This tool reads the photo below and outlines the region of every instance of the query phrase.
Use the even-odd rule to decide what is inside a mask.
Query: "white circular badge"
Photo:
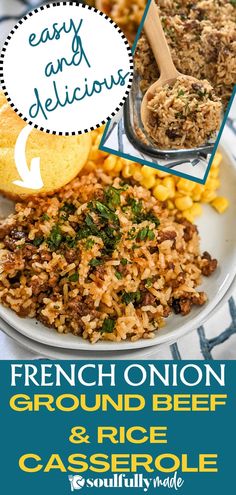
[[[127,40],[120,29],[109,17],[92,7],[75,2],[58,2],[43,6],[31,12],[21,19],[9,35],[2,50],[0,61],[0,78],[3,90],[10,104],[22,119],[40,130],[56,135],[73,135],[87,132],[107,122],[117,113],[124,103],[131,87],[133,71],[132,53]]]

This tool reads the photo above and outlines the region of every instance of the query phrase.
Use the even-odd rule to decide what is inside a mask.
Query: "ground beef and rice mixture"
[[[220,100],[216,96],[212,87],[206,80],[201,81],[183,76],[179,76],[173,84],[167,84],[163,86],[158,86],[153,97],[148,101],[147,108],[149,112],[146,126],[146,130],[158,147],[166,149],[173,148],[193,148],[201,145],[213,138],[220,125],[221,119],[222,106]]]
[[[134,182],[125,182],[119,178],[113,178],[99,170],[75,180],[52,197],[44,198],[35,198],[24,203],[16,204],[15,213],[0,224],[0,302],[14,310],[19,316],[36,318],[47,326],[55,328],[61,333],[71,332],[95,343],[99,340],[119,341],[128,339],[135,340],[154,337],[154,332],[163,326],[165,319],[172,313],[185,315],[189,313],[192,306],[204,304],[207,298],[206,294],[197,290],[202,275],[209,276],[216,268],[218,262],[207,253],[200,254],[199,238],[196,226],[180,218],[181,213],[176,210],[169,210],[152,196],[151,192]]]
[[[228,105],[236,80],[236,0],[157,0],[164,31],[171,51],[172,57],[177,69],[182,73],[200,79],[207,79],[213,87],[218,97],[220,97],[224,106]],[[141,89],[144,93],[151,84],[159,78],[159,70],[144,32],[139,39],[135,53],[135,66],[141,78]]]
[[[236,0],[155,0],[158,6],[163,27],[175,66],[182,73],[204,82],[205,79],[210,83],[216,96],[220,99],[223,109],[228,105],[236,80]],[[208,132],[211,125],[211,118],[213,125],[213,132],[218,130],[220,125],[219,118],[215,119],[215,108],[210,99],[205,109],[209,108],[208,116],[204,120],[206,139],[201,139],[204,133],[201,118],[198,126],[194,125],[195,134],[191,133],[193,138],[186,141],[186,133],[181,131],[184,119],[182,114],[181,118],[176,118],[175,126],[179,128],[179,138],[169,138],[168,133],[172,136],[176,134],[168,127],[163,140],[163,127],[155,121],[150,130],[155,132],[149,132],[146,127],[146,131],[160,149],[191,148],[205,144],[212,137],[212,133]],[[145,0],[98,0],[98,7],[110,15],[124,31],[128,39],[132,42],[146,4]],[[134,56],[136,70],[140,77],[140,88],[143,93],[161,76],[147,39],[143,31],[138,41]],[[135,132],[141,141],[147,142],[145,136],[138,127]],[[191,114],[190,119],[186,119],[186,127],[188,128],[194,120]],[[161,104],[159,114],[164,109],[166,114],[168,105]],[[163,122],[159,118],[158,122]],[[179,141],[179,146],[175,140]]]

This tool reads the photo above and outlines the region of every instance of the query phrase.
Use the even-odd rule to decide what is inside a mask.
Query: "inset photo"
[[[162,0],[151,0],[147,4],[133,48],[135,72],[131,91],[128,100],[120,113],[106,128],[101,145],[101,149],[134,161],[190,179],[205,184],[233,98],[234,87],[236,80],[236,52],[235,31],[236,9],[232,2],[219,1],[215,2]]]

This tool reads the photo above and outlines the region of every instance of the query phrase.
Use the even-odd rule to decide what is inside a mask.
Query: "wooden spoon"
[[[184,76],[175,68],[169,48],[162,26],[157,6],[154,0],[152,0],[144,24],[144,30],[152,50],[160,72],[160,78],[148,88],[143,98],[141,106],[141,118],[145,129],[147,130],[147,123],[150,112],[147,107],[148,103],[155,95],[157,88],[166,84],[173,84],[178,76]]]

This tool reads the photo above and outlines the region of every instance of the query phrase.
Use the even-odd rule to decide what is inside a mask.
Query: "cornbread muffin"
[[[9,105],[3,93],[0,93],[0,191],[5,195],[12,198],[23,198],[27,196],[49,193],[56,191],[76,177],[88,159],[91,147],[91,138],[90,134],[70,137],[55,136],[33,129],[28,138],[26,149],[26,157],[28,166],[30,166],[32,158],[40,157],[40,166],[42,179],[44,186],[39,190],[30,189],[24,188],[14,184],[14,181],[23,179],[18,174],[14,157],[14,152],[17,139],[21,131],[26,125],[24,121],[15,113]]]

